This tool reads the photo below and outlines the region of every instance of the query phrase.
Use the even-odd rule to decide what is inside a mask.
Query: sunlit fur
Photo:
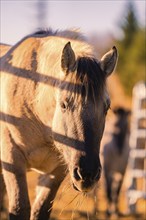
[[[113,48],[105,57],[102,61],[97,60],[94,50],[85,40],[83,36],[77,31],[62,31],[54,32],[50,31],[40,31],[26,37],[13,46],[1,45],[1,98],[1,163],[9,200],[9,216],[10,220],[20,219],[23,220],[45,220],[49,218],[51,212],[53,201],[59,186],[64,178],[66,170],[69,170],[72,185],[79,191],[84,192],[91,190],[100,177],[101,169],[99,154],[100,146],[100,141],[102,137],[105,121],[105,117],[109,106],[107,104],[108,98],[105,83],[107,75],[106,70],[109,76],[113,70],[116,64],[117,56],[116,48]],[[37,195],[30,212],[30,205],[26,177],[26,171],[31,169],[35,170],[41,174],[38,181],[37,188]],[[63,52],[68,44],[68,50],[73,51],[75,58],[75,68],[66,72],[62,67],[62,62]],[[61,106],[67,102],[68,108],[64,111]],[[3,190],[2,174],[0,178],[2,188]],[[75,177],[75,170],[78,169]],[[73,60],[68,60],[69,63]]]

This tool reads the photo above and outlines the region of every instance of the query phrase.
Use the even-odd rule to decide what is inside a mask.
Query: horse
[[[106,192],[108,203],[107,214],[108,216],[112,215],[116,215],[120,214],[118,208],[119,196],[124,178],[125,173],[128,161],[129,153],[129,134],[128,119],[130,112],[130,111],[122,107],[121,107],[114,109],[115,117],[116,115],[116,120],[114,124],[114,130],[110,141],[106,144],[105,144],[103,152],[103,166],[105,179],[106,187]]]
[[[2,168],[1,179],[3,174],[9,201],[9,216],[10,220],[45,220],[49,219],[54,199],[59,187],[68,171],[73,188],[81,193],[87,193],[93,189],[95,185],[99,180],[101,175],[101,167],[99,155],[100,147],[100,143],[103,133],[106,114],[110,106],[110,99],[106,87],[106,79],[113,71],[116,65],[118,54],[115,46],[110,50],[98,61],[93,47],[84,39],[80,33],[67,30],[54,32],[50,30],[46,31],[39,31],[25,37],[13,46],[5,46],[3,55],[0,60],[1,64],[1,166]],[[28,193],[28,188],[26,178],[26,172],[30,170],[34,170],[40,173],[37,188],[37,196],[31,208]]]

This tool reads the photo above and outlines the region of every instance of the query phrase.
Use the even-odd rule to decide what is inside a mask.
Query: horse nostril
[[[76,167],[73,172],[73,175],[76,180],[82,180],[82,176],[81,175],[78,167]]]
[[[89,181],[99,180],[101,175],[101,167],[98,168],[96,173],[83,170],[80,170],[79,167],[76,167],[73,172],[73,175],[74,177],[77,181],[82,180],[91,180]]]
[[[92,172],[89,172],[88,170],[88,172],[84,170],[80,170],[80,168],[78,167],[74,169],[74,177],[77,181],[81,180],[85,180],[83,181],[91,179],[90,180],[92,179],[92,174],[93,176]]]
[[[100,167],[99,167],[96,174],[94,178],[94,180],[99,180],[101,176],[101,172],[102,168]]]

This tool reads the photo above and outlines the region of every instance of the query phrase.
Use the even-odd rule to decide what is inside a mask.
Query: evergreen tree
[[[124,35],[124,40],[123,38],[122,44],[124,48],[130,47],[133,41],[134,37],[134,36],[137,32],[139,28],[138,25],[138,20],[136,15],[136,11],[133,3],[131,2],[130,1],[127,5],[127,8],[125,17],[124,21],[121,25],[122,30]]]
[[[117,68],[119,75],[119,76],[127,94],[130,95],[132,94],[132,89],[134,85],[137,81],[144,80],[145,76],[145,33],[144,29],[140,28],[139,26],[135,8],[133,2],[129,2],[126,8],[125,18],[123,23],[119,25],[122,30],[124,36],[122,40],[117,43],[118,44],[119,56],[119,60]]]

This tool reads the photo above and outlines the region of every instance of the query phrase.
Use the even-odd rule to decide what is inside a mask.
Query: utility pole
[[[47,28],[48,24],[47,26],[47,21],[48,5],[48,1],[44,0],[37,0],[36,6],[37,8],[37,29],[42,29]]]

